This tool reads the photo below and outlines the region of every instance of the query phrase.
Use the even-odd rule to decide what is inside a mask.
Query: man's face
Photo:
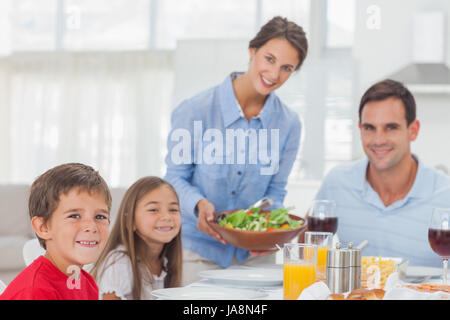
[[[384,100],[368,102],[363,108],[359,125],[361,136],[362,145],[365,153],[369,159],[371,165],[378,171],[383,171],[391,169],[401,165],[401,161],[410,156],[410,142],[414,141],[417,137],[420,125],[418,120],[414,120],[408,127],[405,115],[405,110],[403,102],[400,99],[392,97]]]

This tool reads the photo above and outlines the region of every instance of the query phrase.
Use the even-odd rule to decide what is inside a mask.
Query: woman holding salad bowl
[[[208,223],[213,221],[215,212],[248,208],[259,199],[268,197],[274,200],[274,205],[268,209],[282,208],[286,192],[285,187],[300,145],[301,123],[297,114],[284,105],[274,92],[301,66],[306,57],[308,45],[303,28],[284,18],[276,17],[265,24],[249,44],[250,63],[247,72],[234,72],[227,76],[223,83],[202,92],[182,102],[172,113],[171,122],[172,127],[168,140],[167,171],[165,179],[174,186],[179,196],[182,216],[183,266],[183,285],[197,281],[199,271],[229,266],[233,264],[275,263],[274,252],[250,252],[227,243]]]

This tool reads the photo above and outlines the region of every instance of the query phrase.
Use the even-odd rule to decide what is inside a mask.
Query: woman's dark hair
[[[392,97],[400,99],[403,103],[405,111],[405,115],[408,127],[416,118],[416,105],[415,100],[413,96],[409,90],[401,83],[390,79],[386,79],[375,84],[370,87],[364,94],[361,99],[359,107],[359,121],[361,122],[362,111],[364,107],[368,102],[375,101],[381,101]]]
[[[299,62],[294,70],[298,70],[307,56],[308,44],[305,33],[302,27],[299,26],[295,23],[279,16],[276,16],[266,23],[249,43],[249,48],[253,48],[258,49],[271,39],[278,38],[287,40],[297,51],[299,59]]]

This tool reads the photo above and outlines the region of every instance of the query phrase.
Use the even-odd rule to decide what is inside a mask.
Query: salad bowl
[[[252,230],[240,229],[223,221],[226,216],[231,215],[237,211],[243,211],[241,210],[216,212],[214,222],[208,224],[218,233],[219,233],[226,242],[242,249],[258,251],[277,250],[277,245],[282,247],[286,243],[288,243],[306,229],[307,222],[303,218],[290,214],[286,214],[288,221],[291,221],[294,226],[286,227],[287,222],[281,223],[279,228],[262,227],[256,223],[253,224]],[[264,216],[269,216],[273,210],[260,210],[257,214]]]

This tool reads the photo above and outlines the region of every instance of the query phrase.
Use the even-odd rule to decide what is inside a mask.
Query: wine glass
[[[449,226],[450,222],[450,208],[434,208],[433,210],[431,219],[428,231],[428,239],[431,247],[433,251],[439,255],[443,260],[443,284],[446,285],[447,283],[447,276],[448,260],[450,257],[450,230]]]
[[[337,231],[338,219],[335,212],[336,208],[336,203],[332,200],[314,200],[310,209],[308,213],[308,230],[311,231],[330,232],[334,235]]]

